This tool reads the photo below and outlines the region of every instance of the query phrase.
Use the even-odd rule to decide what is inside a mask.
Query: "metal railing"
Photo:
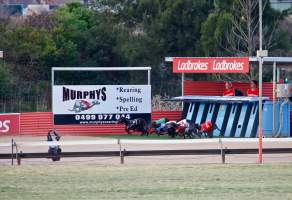
[[[135,140],[119,140],[121,139],[106,141],[83,141],[61,142],[47,143],[49,142],[38,142],[22,143],[18,144],[12,139],[10,144],[0,145],[3,147],[7,147],[11,146],[11,153],[4,153],[0,154],[0,159],[11,159],[11,164],[14,165],[14,160],[16,159],[19,166],[22,159],[47,158],[53,158],[56,157],[51,155],[46,152],[30,152],[26,153],[19,151],[19,147],[22,146],[30,147],[37,146],[48,146],[52,144],[57,145],[61,145],[65,146],[70,145],[72,146],[77,145],[98,145],[102,144],[119,145],[119,150],[107,151],[81,151],[67,152],[63,152],[57,157],[64,158],[96,157],[120,157],[120,163],[123,164],[125,157],[138,156],[162,156],[169,155],[167,156],[178,155],[217,155],[221,157],[221,162],[225,163],[226,155],[237,154],[258,154],[258,148],[229,148],[223,147],[223,143],[220,137],[219,140],[215,139],[205,139],[205,143],[219,143],[219,148],[196,149],[192,149],[152,150],[132,150],[128,151],[122,147],[122,144],[189,144],[202,143],[202,141],[197,139],[183,140]],[[264,148],[263,151],[264,154],[283,154],[292,153],[292,148]],[[241,139],[230,140],[226,137],[226,142],[252,142],[257,141],[253,139],[247,140],[249,139],[239,140]],[[271,142],[267,138],[267,142]]]

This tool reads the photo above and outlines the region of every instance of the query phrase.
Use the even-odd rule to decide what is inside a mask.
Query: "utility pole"
[[[258,163],[260,163],[260,165],[263,161],[263,157],[262,152],[263,144],[262,123],[262,109],[263,105],[262,100],[262,72],[263,58],[267,56],[267,50],[263,50],[262,47],[262,41],[263,37],[262,30],[262,12],[263,14],[262,5],[262,0],[259,0],[259,50],[257,51],[257,55],[259,62],[259,114],[258,133],[258,139],[259,137],[258,146]]]

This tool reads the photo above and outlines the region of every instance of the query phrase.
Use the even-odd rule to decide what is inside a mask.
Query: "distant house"
[[[81,3],[84,1],[76,0],[0,0],[0,5],[3,4],[22,4],[26,6],[30,4],[48,4],[63,5],[68,3],[81,2]]]
[[[292,8],[292,0],[270,0],[270,3],[271,7],[275,9],[275,10],[279,10],[282,11],[286,9]]]
[[[25,16],[35,14],[39,14],[43,12],[48,12],[51,10],[69,3],[82,3],[83,5],[84,1],[82,0],[0,0],[0,17],[15,16]]]
[[[23,10],[23,14],[24,16],[33,15],[38,15],[45,12],[49,12],[50,10],[50,6],[47,4],[30,4]]]
[[[3,4],[5,5],[0,5],[0,17],[11,16],[22,16],[23,12],[23,5],[19,4]]]

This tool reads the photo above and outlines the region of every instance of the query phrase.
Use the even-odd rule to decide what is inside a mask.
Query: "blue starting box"
[[[258,121],[259,120],[258,113],[258,97],[213,96],[181,96],[171,99],[175,101],[182,101],[184,105],[182,117],[191,121],[191,123],[201,124],[210,120],[212,124],[216,124],[218,128],[213,130],[213,136],[236,137],[257,137]],[[276,108],[276,133],[279,133],[279,137],[289,137],[290,133],[290,107],[289,103],[284,105],[279,102],[275,104]],[[273,131],[273,105],[271,101],[268,101],[268,97],[263,97],[263,135],[267,137],[272,137]]]

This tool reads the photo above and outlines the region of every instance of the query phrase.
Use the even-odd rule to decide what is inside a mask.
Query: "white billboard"
[[[146,118],[146,120],[150,120],[151,114],[151,85],[55,85],[53,88],[53,104],[54,124],[96,124],[115,123],[122,115],[130,119],[141,117]]]

